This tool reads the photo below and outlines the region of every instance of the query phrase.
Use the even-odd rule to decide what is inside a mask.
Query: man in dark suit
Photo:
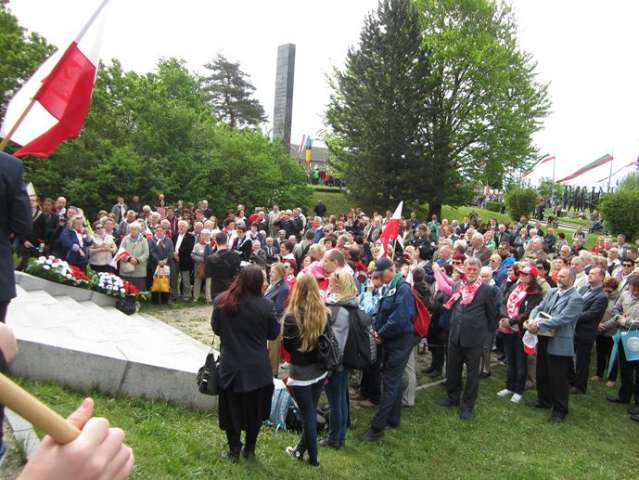
[[[195,243],[195,239],[194,235],[188,232],[189,222],[182,220],[178,222],[178,231],[172,239],[175,249],[174,254],[174,258],[178,267],[175,277],[174,284],[175,288],[173,292],[174,297],[178,296],[177,282],[178,272],[181,279],[181,287],[182,299],[186,301],[191,300],[191,294],[192,290],[191,281],[191,274],[194,268],[194,263],[191,254]]]
[[[19,160],[8,154],[0,152],[0,322],[4,323],[9,303],[16,295],[13,259],[11,244],[12,239],[16,237],[23,237],[29,235],[32,229],[32,218],[30,202],[23,179],[23,166]],[[0,460],[5,450],[2,440],[2,430],[0,427]],[[2,425],[4,416],[4,407],[0,405],[0,426]]]
[[[218,232],[215,237],[215,241],[217,248],[216,252],[208,257],[205,265],[206,273],[206,277],[211,279],[211,298],[214,299],[219,294],[228,288],[234,279],[240,271],[241,259],[238,253],[228,247],[228,238],[224,232]]]
[[[578,292],[584,300],[583,311],[576,324],[574,341],[576,354],[575,365],[571,371],[572,381],[571,393],[577,394],[586,393],[588,382],[591,352],[597,336],[597,327],[605,312],[608,304],[608,298],[603,289],[603,282],[605,278],[605,271],[600,267],[592,267],[588,276],[589,286],[580,288]]]
[[[558,288],[550,290],[541,303],[531,313],[528,323],[528,330],[533,334],[538,334],[536,379],[538,399],[528,405],[538,408],[553,409],[549,421],[556,423],[562,422],[568,413],[570,372],[574,355],[574,337],[575,325],[582,312],[584,302],[582,297],[574,288],[576,274],[574,270],[566,267],[558,271],[557,282]],[[548,314],[550,318],[538,318],[540,311]]]
[[[479,259],[472,257],[467,259],[464,265],[465,280],[457,283],[453,286],[453,293],[450,300],[443,306],[451,311],[447,362],[447,380],[446,384],[448,397],[438,403],[444,407],[459,407],[461,398],[461,407],[460,418],[465,421],[471,418],[478,393],[479,383],[480,363],[484,342],[496,329],[497,310],[494,291],[489,285],[482,283],[479,277],[481,266]],[[467,367],[467,380],[462,394],[462,372],[464,363]]]

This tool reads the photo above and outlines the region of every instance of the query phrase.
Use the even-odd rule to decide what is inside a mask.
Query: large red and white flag
[[[0,132],[0,136],[4,138],[10,134],[13,141],[23,147],[13,154],[19,156],[30,155],[40,157],[48,157],[63,140],[78,137],[89,109],[99,61],[99,56],[106,6],[109,0],[103,1],[76,38],[65,50],[60,49],[44,62],[13,98],[9,104]],[[20,124],[11,135],[11,131],[16,123]],[[26,116],[19,122],[27,110]],[[29,110],[32,99],[34,103]]]
[[[400,229],[401,218],[403,206],[403,201],[401,201],[392,216],[386,224],[379,238],[382,244],[383,250],[381,256],[387,255],[388,249],[388,245],[390,241],[394,241],[398,238]]]

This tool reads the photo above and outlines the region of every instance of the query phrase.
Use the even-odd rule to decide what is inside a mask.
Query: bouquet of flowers
[[[145,299],[146,296],[148,296],[148,292],[142,292],[133,284],[112,273],[100,272],[95,274],[96,283],[95,281],[96,290],[107,295],[117,297],[123,299],[128,299],[135,300],[139,298]]]
[[[26,272],[32,275],[51,281],[81,288],[91,288],[91,284],[86,273],[76,266],[70,265],[65,261],[53,256],[41,256],[36,259],[31,259],[27,267]]]

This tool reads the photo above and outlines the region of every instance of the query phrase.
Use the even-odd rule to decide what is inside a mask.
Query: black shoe
[[[570,394],[573,394],[582,395],[586,393],[577,387],[571,387],[570,390]]]
[[[440,377],[442,374],[442,372],[438,370],[432,370],[431,372],[427,373],[427,376],[432,379]]]
[[[381,431],[376,431],[372,429],[369,429],[369,430],[365,432],[359,436],[360,441],[367,442],[376,442],[382,440],[384,436],[384,434],[383,430]]]
[[[400,428],[400,424],[398,423],[387,423],[387,427],[391,428],[392,429],[398,429]]]
[[[628,409],[628,413],[631,415],[639,415],[639,405],[636,405]]]
[[[534,401],[527,402],[527,406],[535,408],[547,409],[551,408],[550,406],[543,403],[538,400],[532,400]]]
[[[636,422],[639,422],[639,415],[632,415],[631,414],[630,419]]]
[[[309,458],[308,462],[308,465],[312,467],[319,468],[320,466],[320,465],[319,461],[311,462]]]
[[[437,404],[442,407],[448,408],[459,407],[459,402],[455,402],[448,398],[446,398],[441,400],[437,401]]]
[[[564,415],[554,414],[547,420],[551,423],[560,423],[564,421],[565,420],[565,416]]]
[[[468,407],[463,407],[460,413],[460,419],[464,421],[470,420],[472,417],[473,413],[473,409]]]
[[[614,403],[627,404],[631,402],[628,400],[621,399],[620,397],[616,396],[607,396],[607,401]]]
[[[481,379],[485,379],[490,377],[491,375],[491,373],[489,372],[480,372],[479,377]]]
[[[221,454],[221,458],[229,461],[234,464],[235,464],[239,463],[240,457],[240,452],[238,452],[226,451]]]
[[[256,457],[254,449],[250,449],[244,448],[242,450],[242,455],[245,459],[250,460],[255,460]]]
[[[296,449],[298,448],[292,447],[288,447],[284,450],[289,456],[299,461],[303,461],[304,456],[305,455]]]
[[[320,440],[319,445],[322,447],[326,447],[334,449],[340,449],[341,447],[339,443],[335,442],[332,441],[327,438],[324,438]]]

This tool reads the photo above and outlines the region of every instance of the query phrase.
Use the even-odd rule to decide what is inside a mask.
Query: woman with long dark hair
[[[255,266],[249,266],[241,271],[228,289],[215,298],[212,325],[214,333],[220,336],[221,346],[219,376],[221,392],[219,396],[219,427],[226,432],[229,450],[223,456],[235,464],[239,461],[240,453],[246,458],[255,457],[255,447],[261,424],[270,416],[271,400],[274,388],[273,380],[267,347],[267,340],[275,340],[280,332],[280,326],[273,313],[273,303],[262,296],[266,286],[266,277],[263,270]],[[245,430],[245,442],[243,451],[240,437]]]

